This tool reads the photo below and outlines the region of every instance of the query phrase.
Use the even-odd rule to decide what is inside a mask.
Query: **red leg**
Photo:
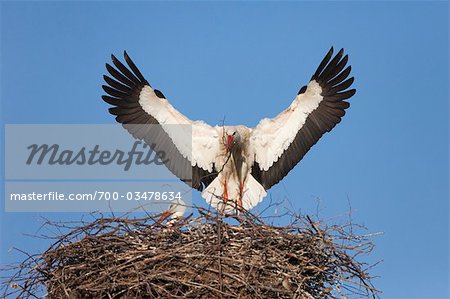
[[[227,186],[227,182],[225,179],[224,185],[223,200],[225,204],[227,203],[228,199],[228,193]]]
[[[239,196],[237,204],[238,204],[238,208],[241,212],[243,208],[242,203],[242,198],[244,185],[242,181],[240,184],[239,191]]]

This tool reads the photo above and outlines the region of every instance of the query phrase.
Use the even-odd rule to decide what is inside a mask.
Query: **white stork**
[[[211,126],[201,121],[192,121],[175,109],[160,91],[151,87],[125,51],[124,56],[128,68],[112,55],[113,66],[106,64],[106,68],[112,77],[104,76],[106,83],[103,88],[108,95],[102,96],[103,100],[114,107],[108,110],[135,137],[144,140],[155,152],[164,151],[166,155],[166,166],[176,175],[192,187],[202,192],[202,196],[214,207],[227,211],[249,210],[257,205],[266,195],[266,191],[281,180],[303,157],[314,144],[327,132],[340,122],[350,104],[345,100],[355,95],[355,89],[349,89],[355,78],[348,78],[352,67],[346,66],[348,57],[342,48],[333,58],[333,48],[331,48],[316,70],[308,84],[302,87],[289,107],[274,118],[261,120],[254,129],[243,126]],[[192,129],[192,148],[186,146],[168,126],[172,124],[190,125]],[[160,129],[150,129],[150,124],[159,124]],[[189,178],[185,173],[193,174]]]

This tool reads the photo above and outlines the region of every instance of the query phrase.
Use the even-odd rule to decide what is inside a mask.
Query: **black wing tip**
[[[110,56],[112,58],[110,59],[114,62],[115,61],[119,61],[119,60],[112,52]],[[123,51],[123,55],[125,59],[125,60],[130,58],[126,50]]]
[[[343,61],[347,62],[348,58],[348,54],[346,54],[342,59],[342,55],[343,57],[345,51],[344,48],[341,48],[336,55],[335,54],[333,58],[334,48],[332,45],[330,49],[327,53],[319,65],[311,80],[313,80],[321,76],[323,71],[328,67],[329,67],[331,63],[334,59],[335,61],[334,66],[336,66]]]
[[[349,94],[351,94],[349,97],[349,98],[355,95],[356,93],[356,89],[353,88],[353,89],[348,90]]]
[[[114,64],[115,61],[119,61],[118,60],[114,54],[111,54],[111,60]]]
[[[314,80],[319,77],[319,76],[328,64],[332,56],[334,51],[334,47],[332,45],[330,49],[322,60],[315,72],[311,78],[310,81]]]
[[[126,50],[124,50],[123,53],[124,58],[128,65],[129,65],[129,61],[131,61],[131,59]]]
[[[112,108],[108,108],[109,113],[116,116],[119,116],[119,113],[118,113],[116,108],[118,107],[110,107]]]
[[[343,91],[338,85],[342,83],[346,80],[350,81],[347,87],[348,89],[354,81],[354,77],[347,79],[351,72],[351,65],[347,65],[348,61],[348,54],[344,54],[344,48],[341,48],[332,59],[333,47],[330,49],[314,74],[311,80],[315,80],[322,87],[323,91],[323,95],[330,95],[329,92],[335,89],[338,91],[342,91],[346,95],[351,94],[349,97],[353,96],[356,92],[355,89]]]
[[[128,102],[132,101],[133,102],[137,101],[136,96],[144,85],[114,54],[110,54],[112,63],[105,63],[105,66],[108,73],[107,74],[103,74],[103,78],[106,84],[102,85],[102,89],[108,94],[102,97],[102,99],[109,104],[112,102],[116,102],[111,100],[110,95],[114,99]],[[123,55],[128,55],[125,50]]]
[[[350,74],[351,70],[351,66],[349,64],[347,67],[348,59],[348,54],[343,55],[346,49],[342,48],[333,56],[334,51],[334,47],[332,45],[331,47],[325,56],[322,60],[315,72],[309,81],[316,81],[323,88],[324,95],[338,85],[347,79]],[[299,92],[298,95],[306,91],[302,87]],[[353,82],[355,77],[351,77],[350,86]],[[340,92],[343,89],[339,89]]]
[[[142,74],[131,58],[128,54],[126,50],[123,51],[124,58],[127,64],[131,69],[134,74],[135,75],[136,75],[140,82],[146,85],[150,85],[149,83]]]
[[[332,55],[334,51],[334,47],[332,46],[331,46],[329,51],[328,52],[326,56],[331,56]]]
[[[103,101],[111,105],[115,105],[111,103],[111,100],[112,98],[106,95],[102,95],[101,97]]]
[[[342,49],[341,47],[336,55],[344,55],[342,54],[346,51],[345,50],[342,46]],[[335,48],[332,46],[329,52],[334,52],[332,50]]]
[[[106,84],[111,85],[110,82],[112,81],[116,81],[112,79],[112,78],[105,74],[103,74],[103,80],[104,80]]]

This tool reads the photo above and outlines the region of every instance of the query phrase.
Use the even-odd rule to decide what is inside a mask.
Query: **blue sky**
[[[385,260],[371,272],[381,277],[373,282],[383,293],[382,298],[448,298],[449,273],[449,125],[448,85],[449,79],[448,2],[238,2],[1,2],[1,124],[81,123],[114,123],[107,111],[107,105],[100,100],[104,66],[112,52],[119,56],[126,49],[152,86],[163,91],[174,106],[192,119],[202,119],[211,124],[219,124],[224,117],[227,124],[256,125],[261,118],[275,115],[288,106],[300,87],[306,84],[330,46],[344,47],[350,58],[357,92],[343,121],[331,133],[324,136],[290,174],[269,193],[275,199],[289,199],[295,209],[314,214],[319,203],[324,216],[338,215],[352,208],[354,221],[365,224],[372,233],[382,231],[384,235],[376,238],[376,251],[366,259],[370,262]],[[43,250],[48,243],[23,236],[35,233],[42,222],[40,216],[61,219],[80,218],[79,214],[4,213],[2,200],[1,219],[1,264],[17,261],[20,255],[10,250],[13,246],[32,251]],[[201,202],[199,194],[194,192],[194,201]]]

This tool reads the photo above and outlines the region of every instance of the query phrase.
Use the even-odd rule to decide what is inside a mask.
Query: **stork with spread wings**
[[[355,78],[348,78],[352,68],[347,65],[348,57],[342,48],[333,58],[333,48],[331,48],[320,64],[307,85],[302,87],[290,106],[273,119],[262,119],[254,129],[243,126],[211,126],[201,121],[192,121],[173,107],[159,90],[152,88],[125,51],[123,56],[128,67],[112,55],[112,65],[105,64],[110,76],[103,76],[106,83],[103,88],[107,94],[102,97],[104,101],[113,106],[109,111],[135,137],[143,140],[157,152],[163,151],[166,155],[165,164],[170,170],[193,188],[199,190],[208,203],[217,208],[228,211],[254,208],[266,195],[266,191],[279,182],[297,164],[324,133],[331,131],[344,115],[349,103],[345,101],[355,94],[355,89],[349,89]],[[192,132],[192,144],[186,145],[170,125],[190,125]],[[185,177],[185,173],[191,174],[189,178]]]

